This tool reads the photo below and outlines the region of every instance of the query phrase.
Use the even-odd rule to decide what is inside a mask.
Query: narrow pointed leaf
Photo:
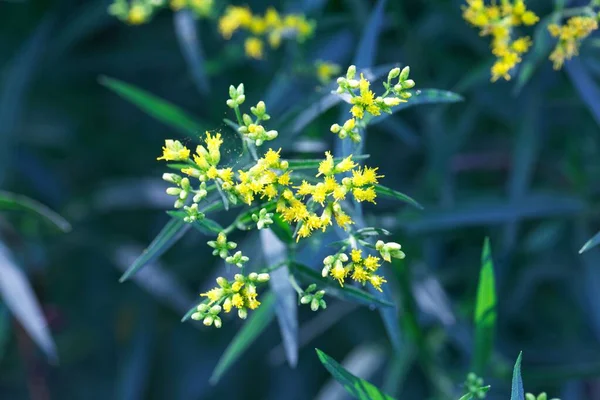
[[[344,368],[335,360],[317,348],[316,351],[319,359],[335,380],[339,382],[350,395],[359,400],[394,400],[392,397],[386,394],[369,382],[363,379],[356,377]]]
[[[347,284],[342,287],[337,283],[327,278],[323,278],[320,273],[302,264],[295,263],[291,266],[294,274],[303,279],[312,283],[316,283],[325,288],[327,294],[337,297],[344,300],[350,301],[369,306],[388,307],[393,307],[393,304],[385,300],[380,299],[365,291]]]
[[[600,244],[600,232],[598,232],[590,239],[589,239],[579,251],[580,254],[585,252]]]
[[[489,238],[485,238],[481,259],[481,269],[476,300],[474,321],[475,327],[475,346],[473,358],[472,370],[479,375],[483,375],[488,362],[492,353],[496,321],[496,300],[494,271]]]
[[[16,264],[8,248],[7,248],[0,242],[0,295],[4,303],[23,327],[33,340],[42,350],[53,363],[58,361],[57,350],[41,308],[30,285],[26,276],[23,272]]]
[[[383,19],[385,15],[385,10],[386,0],[379,0],[370,15],[362,35],[353,61],[357,68],[369,68],[374,64],[378,45],[378,39],[383,27]]]
[[[414,95],[406,102],[400,104],[397,106],[392,108],[392,114],[385,113],[370,119],[369,125],[374,125],[383,121],[392,115],[398,112],[414,106],[429,104],[435,104],[454,103],[463,101],[465,99],[460,95],[450,91],[435,89],[423,89],[421,90],[414,90],[410,92]]]
[[[271,293],[267,293],[263,295],[260,307],[251,313],[243,327],[240,329],[219,360],[210,379],[210,383],[214,385],[218,382],[223,375],[235,362],[241,355],[267,327],[274,318],[275,296]]]
[[[523,385],[521,373],[521,368],[522,352],[520,352],[518,357],[514,366],[512,379],[511,392],[511,396],[510,400],[525,400],[525,397]]]
[[[169,249],[182,237],[185,232],[189,229],[190,225],[186,223],[182,220],[177,218],[171,218],[167,224],[163,228],[152,242],[120,278],[120,282],[123,282],[129,278],[148,263],[156,259]]]
[[[133,85],[108,77],[102,76],[99,81],[103,85],[138,107],[144,112],[187,136],[195,138],[204,130],[200,123],[179,108],[172,104],[148,92],[138,88]]]
[[[600,125],[600,88],[597,83],[592,77],[589,70],[586,67],[583,61],[578,57],[574,57],[565,64],[566,70],[574,86],[578,92],[582,100],[591,113],[597,124]]]
[[[0,191],[0,211],[5,210],[15,210],[28,212],[40,217],[45,221],[53,225],[62,231],[67,232],[71,230],[71,224],[58,214],[43,204],[23,195],[15,194],[10,192]]]
[[[273,271],[270,275],[269,285],[276,299],[275,310],[282,338],[287,360],[291,367],[296,367],[298,356],[298,315],[297,294],[290,282],[289,269],[284,267]],[[286,262],[287,256],[287,249],[285,244],[269,229],[262,229],[260,233],[261,244],[267,265],[277,265]]]
[[[196,21],[190,10],[182,10],[174,13],[174,19],[175,31],[181,50],[188,65],[189,71],[196,86],[200,92],[205,94],[209,92],[209,83],[206,75],[204,55],[203,54],[198,30],[196,25]]]
[[[390,197],[402,201],[415,207],[421,210],[425,208],[419,203],[415,200],[408,196],[400,192],[378,184],[379,185],[375,185],[375,189],[376,193],[380,195]]]

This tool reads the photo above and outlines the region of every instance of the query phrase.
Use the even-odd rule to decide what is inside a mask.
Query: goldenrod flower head
[[[349,155],[349,156],[345,158],[334,167],[334,173],[343,173],[349,171],[353,169],[358,165],[352,161],[352,155]]]
[[[317,177],[318,176],[323,175],[328,176],[332,174],[334,170],[334,162],[332,154],[330,152],[326,152],[325,155],[326,158],[319,164]]]
[[[224,14],[219,21],[219,30],[222,36],[226,39],[230,39],[233,33],[240,28],[248,28],[252,21],[252,14],[249,8],[236,6],[228,6]]]
[[[351,252],[351,258],[352,262],[356,263],[360,263],[362,260],[362,251],[358,249],[353,249]]]
[[[550,24],[548,28],[551,35],[558,38],[558,43],[549,58],[553,63],[554,69],[559,70],[566,60],[570,59],[574,56],[578,55],[578,51],[582,41],[586,38],[594,31],[598,29],[598,23],[596,17],[586,16],[576,16],[568,19],[565,25],[561,26],[554,24]]]
[[[534,25],[539,19],[536,14],[527,9],[523,0],[517,0],[512,4],[505,0],[500,7],[493,0],[491,5],[486,5],[483,0],[467,0],[467,6],[463,8],[463,18],[471,24],[479,28],[482,36],[492,36],[492,52],[497,58],[491,70],[492,82],[502,78],[506,80],[510,79],[510,73],[521,60],[520,55],[526,53],[532,45],[529,37],[524,37],[513,40],[514,27],[521,25]]]
[[[356,281],[364,284],[370,277],[369,272],[360,266],[356,266],[353,268],[352,279]]]
[[[188,159],[190,154],[190,150],[186,147],[181,144],[178,140],[165,140],[165,146],[163,146],[163,155],[156,160],[175,161],[183,161]]]
[[[364,261],[364,265],[367,269],[371,271],[375,271],[379,268],[380,264],[380,260],[379,257],[374,257],[376,256],[369,255]]]
[[[345,277],[346,277],[347,272],[346,270],[341,263],[337,263],[331,270],[331,276],[339,282],[340,286],[343,286]]]
[[[318,79],[321,84],[326,84],[330,82],[334,76],[338,75],[341,71],[341,67],[337,64],[320,60],[315,62],[316,74]]]
[[[245,52],[248,57],[255,59],[262,59],[264,54],[264,45],[263,41],[256,37],[250,37],[245,40],[244,46]]]
[[[214,288],[206,292],[201,294],[201,296],[206,297],[208,298],[210,303],[214,303],[220,300],[223,295],[223,291],[222,288]]]
[[[370,186],[371,187],[363,188],[354,188],[352,192],[353,195],[356,200],[356,201],[360,202],[365,201],[375,203],[376,193],[374,187]]]
[[[139,25],[147,22],[148,18],[150,17],[151,9],[144,4],[139,2],[135,2],[131,7],[128,14],[127,19],[128,22],[133,25]]]
[[[372,275],[369,277],[369,281],[374,288],[379,291],[382,292],[381,286],[382,284],[388,282],[381,276],[376,275]]]

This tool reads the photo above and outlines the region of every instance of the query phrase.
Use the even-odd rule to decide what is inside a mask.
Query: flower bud
[[[257,115],[261,115],[265,114],[266,110],[266,106],[264,102],[265,101],[259,101],[256,107],[256,112],[259,114]]]
[[[162,179],[168,182],[177,184],[178,183],[180,182],[182,178],[178,175],[173,173],[165,173],[162,175]]]
[[[342,253],[340,254],[338,259],[343,262],[347,262],[348,260],[348,256],[346,255],[348,254]]]
[[[197,321],[201,319],[202,319],[202,314],[198,312],[196,312],[191,315],[191,317],[192,319]]]
[[[244,308],[240,308],[238,311],[238,317],[241,319],[246,319],[247,317],[247,310]]]
[[[175,196],[179,196],[182,191],[180,188],[172,187],[170,187],[166,189],[166,193],[169,195]]]
[[[351,89],[357,89],[359,86],[359,81],[355,79],[351,79],[347,81],[348,85]]]
[[[317,287],[317,285],[313,283],[314,284],[311,284],[307,287],[306,292],[310,292],[314,291]]]
[[[322,270],[322,277],[327,277],[331,268],[331,265],[326,265]]]
[[[240,83],[237,88],[237,92],[238,96],[244,94],[244,84],[242,83]]]
[[[203,323],[206,326],[211,326],[214,321],[214,319],[213,317],[209,315],[204,318]]]
[[[243,104],[245,100],[245,95],[241,95],[237,97],[235,101],[236,104],[239,105]]]
[[[312,301],[312,296],[310,295],[304,295],[300,300],[301,304],[307,304]]]
[[[402,82],[408,79],[410,72],[410,68],[411,67],[407,66],[403,68],[400,74],[399,80]]]
[[[222,324],[222,322],[220,318],[219,317],[215,317],[214,322],[214,326],[217,328],[221,328]]]
[[[207,304],[203,303],[202,303],[198,305],[197,310],[200,312],[206,312],[208,310],[209,306]]]
[[[212,314],[216,314],[220,313],[222,309],[220,305],[215,305],[210,308],[210,313]]]
[[[414,87],[415,86],[415,82],[411,79],[409,79],[401,83],[403,89],[409,89]]]
[[[230,85],[229,90],[229,95],[231,99],[235,99],[236,98],[238,94],[236,88],[232,85]]]
[[[258,274],[255,272],[253,272],[249,274],[248,277],[251,281],[256,281],[258,277]]]
[[[237,104],[234,100],[230,99],[229,98],[226,102],[227,106],[229,106],[231,108],[235,108]]]
[[[331,265],[334,261],[334,257],[331,255],[327,256],[323,261],[323,263],[326,265]]]
[[[332,133],[336,133],[337,134],[341,129],[340,125],[338,124],[333,124],[330,129],[330,130]]]
[[[282,160],[284,161],[281,161],[279,166],[280,166],[281,169],[286,170],[289,168],[289,162],[286,160]]]
[[[257,281],[261,283],[262,283],[266,282],[270,280],[270,275],[267,273],[260,273],[259,275],[258,273]]]
[[[399,76],[400,74],[400,69],[401,68],[397,67],[391,70],[388,75],[388,81],[393,79]]]
[[[216,280],[217,284],[221,287],[226,287],[228,285],[228,281],[223,277],[218,277]]]
[[[346,76],[347,80],[348,78],[349,80],[354,78],[356,74],[356,66],[354,65],[350,65],[348,68]]]
[[[315,298],[313,298],[310,306],[312,311],[317,311],[319,308],[319,300]]]

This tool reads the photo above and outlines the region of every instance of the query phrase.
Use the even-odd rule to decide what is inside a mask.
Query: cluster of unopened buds
[[[391,114],[393,108],[406,101],[413,95],[409,90],[415,86],[415,82],[409,78],[410,70],[408,66],[401,69],[397,67],[392,69],[388,74],[387,81],[383,83],[385,91],[382,95],[378,96],[370,89],[371,82],[365,78],[364,74],[360,74],[360,79],[356,77],[356,67],[352,64],[348,69],[345,77],[337,78],[338,87],[336,93],[345,97],[352,106],[349,112],[353,115],[343,125],[333,124],[330,129],[332,133],[337,134],[342,140],[348,137],[355,142],[361,142],[360,129],[364,128],[371,118],[385,113]]]
[[[323,290],[316,290],[317,288],[316,284],[310,284],[307,288],[300,296],[300,304],[310,304],[311,311],[317,311],[320,309],[324,309],[327,307],[326,303],[324,299],[325,291]]]

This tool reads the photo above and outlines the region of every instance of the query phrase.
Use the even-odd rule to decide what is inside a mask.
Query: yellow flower
[[[522,37],[514,41],[511,46],[514,51],[520,54],[526,53],[529,49],[532,44],[530,37],[526,36],[527,37]]]
[[[326,84],[330,82],[334,76],[338,75],[341,71],[341,67],[337,64],[329,62],[318,60],[315,64],[316,70],[316,74],[318,79],[322,84]]]
[[[183,161],[188,159],[191,151],[181,144],[178,140],[166,140],[165,145],[162,149],[164,154],[156,160],[175,161]]]
[[[355,118],[362,119],[365,111],[369,113],[374,116],[380,115],[380,111],[379,107],[375,103],[375,98],[374,94],[370,89],[370,82],[364,78],[362,73],[359,83],[359,95],[355,96],[351,98],[351,103],[354,106],[351,108],[351,112]]]
[[[598,29],[598,23],[595,18],[588,16],[576,16],[568,19],[565,25],[561,26],[554,24],[549,25],[548,29],[551,35],[559,39],[557,45],[549,57],[553,63],[554,69],[560,69],[566,60],[568,60],[577,55],[581,41],[591,34],[594,30]]]
[[[349,225],[354,223],[349,215],[348,215],[344,213],[336,213],[335,215],[335,219],[338,226],[339,226],[345,230],[347,230]]]
[[[352,171],[352,185],[360,187],[371,184],[378,184],[378,179],[383,177],[383,175],[377,175],[377,168],[371,168],[366,166],[362,169],[356,169]]]
[[[339,163],[335,166],[335,173],[342,173],[351,170],[357,166],[357,164],[352,161],[352,155],[349,155],[349,156],[345,158]]]
[[[237,293],[235,293],[231,298],[231,304],[238,309],[243,307],[244,305],[244,299],[241,294]]]
[[[325,155],[325,160],[321,161],[318,168],[318,172],[317,177],[321,175],[329,176],[332,172],[333,174],[334,166],[334,162],[332,154],[330,152],[326,152]]]
[[[244,46],[246,55],[251,58],[258,59],[262,59],[264,53],[263,48],[264,46],[263,41],[255,37],[250,37],[246,39]]]
[[[376,275],[372,275],[369,277],[369,281],[374,288],[379,291],[382,292],[381,286],[382,284],[387,282],[383,277]]]
[[[352,279],[356,281],[361,283],[365,283],[369,278],[369,273],[363,268],[359,266],[355,266],[353,270]]]
[[[353,195],[355,199],[359,202],[366,201],[370,202],[375,203],[376,193],[374,187],[370,186],[372,187],[367,187],[366,189],[360,188],[354,188],[352,192]]]
[[[148,9],[143,5],[138,3],[131,6],[128,16],[127,20],[130,24],[135,25],[142,24],[148,20],[149,14]]]
[[[370,255],[364,260],[364,265],[368,270],[373,271],[377,270],[379,268],[380,264],[380,259],[381,258]]]
[[[206,292],[201,294],[201,296],[206,297],[208,298],[210,303],[212,303],[216,302],[220,300],[223,294],[223,289],[219,288],[214,288]]]
[[[246,7],[228,6],[224,14],[219,21],[219,30],[222,36],[226,39],[230,39],[233,33],[241,27],[248,28],[252,21],[252,12]]]
[[[330,275],[339,282],[340,286],[343,286],[345,277],[346,277],[347,271],[342,265],[338,264],[331,269]]]
[[[277,150],[279,151],[275,151],[272,149],[270,147],[268,151],[267,151],[263,157],[264,162],[265,162],[268,167],[273,167],[278,165],[280,158],[280,154],[281,149]]]
[[[362,260],[362,251],[359,249],[353,249],[351,252],[351,258],[352,262],[356,263],[360,263]]]

